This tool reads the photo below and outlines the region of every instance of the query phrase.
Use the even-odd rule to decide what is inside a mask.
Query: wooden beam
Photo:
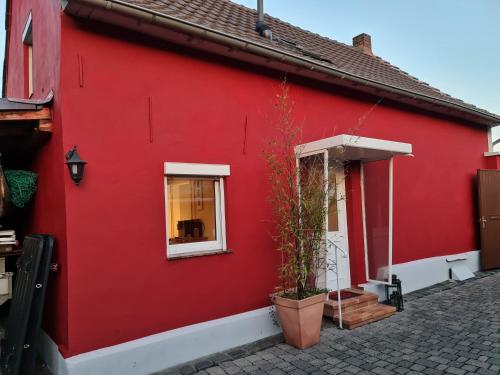
[[[38,126],[38,131],[42,132],[46,132],[50,133],[52,132],[53,124],[51,120],[49,119],[45,120],[44,118],[44,120],[40,120]]]
[[[0,112],[0,121],[17,121],[38,120],[51,120],[51,114],[49,108],[44,108],[38,111],[10,111]]]

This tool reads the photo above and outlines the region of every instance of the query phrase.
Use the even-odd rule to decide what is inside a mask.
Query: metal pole
[[[389,220],[388,235],[389,239],[388,250],[389,254],[388,255],[388,282],[391,283],[392,281],[392,264],[393,242],[393,156],[389,160]]]
[[[337,300],[338,304],[339,322],[339,329],[343,329],[342,317],[341,298],[341,294],[339,278],[339,270],[338,255],[337,246],[338,245],[334,244],[335,252],[336,273],[337,287]]]
[[[259,23],[263,23],[264,21],[264,11],[263,6],[264,8],[263,1],[264,0],[258,0],[257,3],[257,9],[258,21]]]

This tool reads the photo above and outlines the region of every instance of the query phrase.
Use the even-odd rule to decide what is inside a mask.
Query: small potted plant
[[[326,216],[328,209],[328,181],[325,180],[323,154],[299,158],[300,150],[296,148],[300,143],[301,127],[297,125],[293,119],[288,86],[283,82],[281,93],[277,95],[276,116],[276,137],[270,140],[265,155],[269,170],[269,180],[271,191],[271,203],[274,210],[276,227],[273,236],[277,249],[281,254],[281,263],[279,267],[280,285],[277,292],[271,296],[275,305],[279,322],[283,330],[285,342],[300,349],[306,348],[319,342],[324,304],[326,297],[326,290],[317,287],[318,275],[321,271],[324,258]]]

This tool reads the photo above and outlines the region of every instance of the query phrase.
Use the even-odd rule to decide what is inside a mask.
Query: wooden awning
[[[4,98],[0,99],[0,151],[4,157],[13,154],[18,155],[21,153],[32,153],[38,149],[41,145],[47,141],[52,133],[52,120],[50,104],[52,100],[52,93],[44,100],[33,100],[11,99]]]

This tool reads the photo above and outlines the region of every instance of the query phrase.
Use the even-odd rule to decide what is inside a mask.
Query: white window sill
[[[492,151],[490,152],[485,152],[484,155],[485,157],[494,156],[500,156],[500,151]]]
[[[185,252],[174,254],[167,254],[167,259],[170,260],[184,259],[189,258],[206,256],[231,254],[233,252],[230,250],[225,250],[219,249],[221,250],[209,250],[203,251]]]

